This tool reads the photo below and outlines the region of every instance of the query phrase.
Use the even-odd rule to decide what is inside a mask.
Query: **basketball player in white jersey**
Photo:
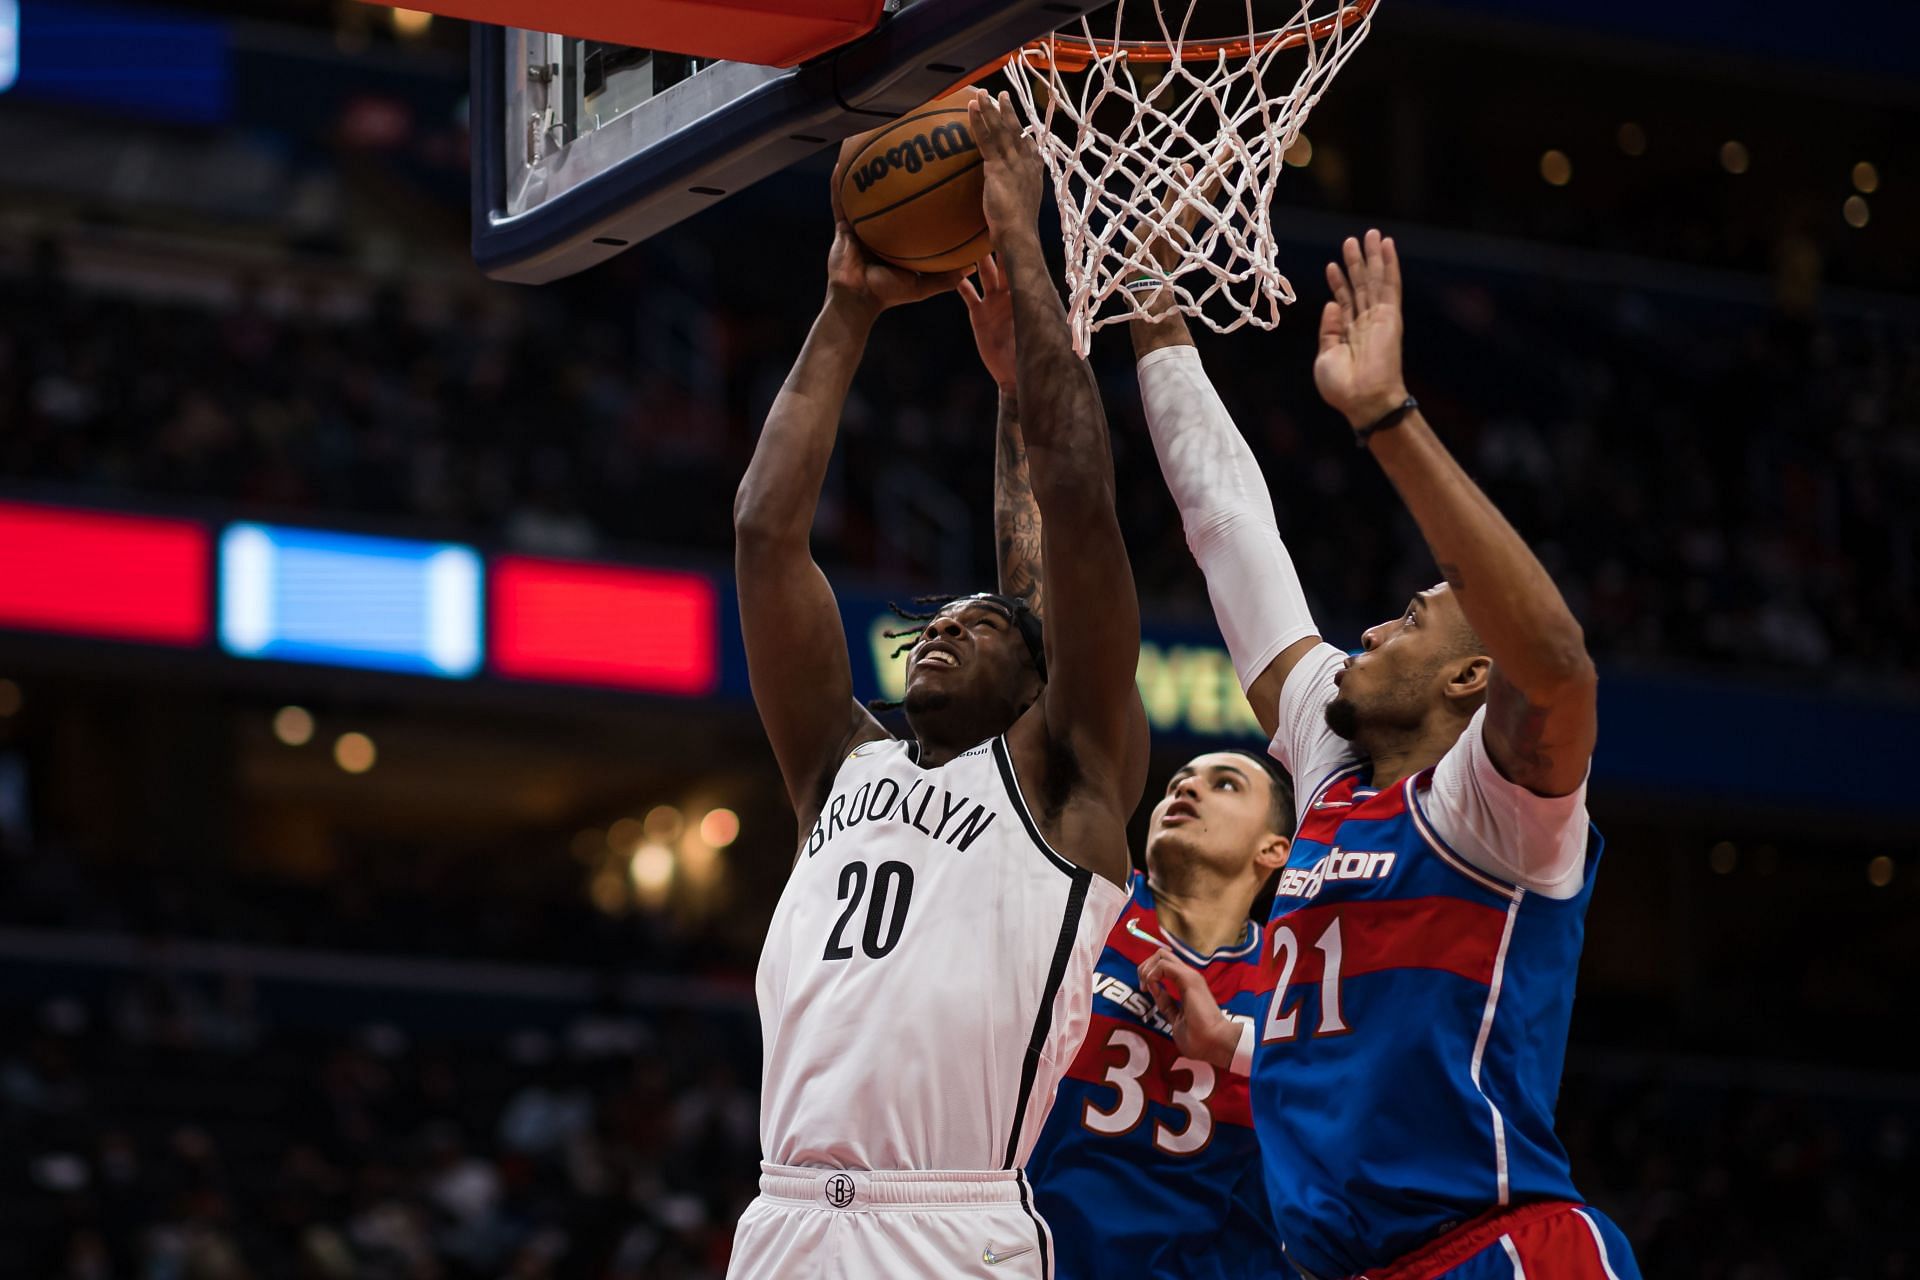
[[[756,987],[763,1025],[762,1192],[740,1220],[730,1275],[741,1280],[905,1280],[910,1277],[1052,1277],[1051,1246],[1020,1171],[1088,1021],[1092,967],[1126,898],[1125,823],[1145,787],[1146,725],[1135,695],[1139,609],[1116,515],[1107,431],[1091,372],[1074,356],[1063,306],[1044,265],[1037,224],[1044,179],[1038,156],[1020,138],[1010,101],[975,95],[969,126],[983,158],[985,212],[1014,296],[1019,386],[1035,500],[1048,520],[1042,555],[1051,598],[1045,634],[1018,598],[982,595],[957,599],[930,618],[909,655],[904,704],[912,737],[895,740],[853,697],[847,645],[832,592],[809,552],[809,533],[845,396],[877,313],[951,288],[959,276],[917,277],[866,256],[837,207],[826,302],[771,412],[736,500],[736,576],[753,692],[803,834],[763,951]]]

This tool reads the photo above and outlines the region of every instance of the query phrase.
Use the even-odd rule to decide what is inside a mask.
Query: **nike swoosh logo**
[[[1168,945],[1165,940],[1151,933],[1140,927],[1137,918],[1129,918],[1126,922],[1126,930],[1133,936],[1156,946],[1164,947]]]
[[[990,1245],[982,1252],[982,1260],[989,1267],[1033,1251],[1036,1246],[1029,1244],[1001,1252],[995,1252]]]

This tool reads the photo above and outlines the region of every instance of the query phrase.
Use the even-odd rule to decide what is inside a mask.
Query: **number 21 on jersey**
[[[1273,929],[1271,951],[1276,970],[1276,982],[1267,1018],[1261,1036],[1262,1043],[1285,1043],[1298,1039],[1301,998],[1288,1008],[1291,980],[1301,954],[1300,940],[1292,926],[1280,925]],[[1311,1036],[1343,1035],[1351,1030],[1342,1015],[1340,986],[1343,955],[1340,919],[1336,916],[1311,944],[1321,955],[1320,1019]]]

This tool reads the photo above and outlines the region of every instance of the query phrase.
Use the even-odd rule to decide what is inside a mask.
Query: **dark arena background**
[[[342,1],[0,0],[0,993],[0,1276],[52,1280],[718,1278],[757,1173],[755,957],[797,835],[748,696],[730,568],[732,491],[822,290],[828,156],[789,169],[589,272],[539,288],[486,281],[468,253],[467,29],[458,22]],[[1435,575],[1410,519],[1310,385],[1319,267],[1338,238],[1376,223],[1396,233],[1409,276],[1409,381],[1454,449],[1547,562],[1584,625],[1603,678],[1591,807],[1610,849],[1593,905],[1559,1116],[1581,1188],[1630,1234],[1649,1277],[1884,1280],[1920,1275],[1920,806],[1920,28],[1903,0],[1850,6],[1385,0],[1367,46],[1312,118],[1273,213],[1301,300],[1276,333],[1200,339],[1217,382],[1265,468],[1320,621],[1342,645]],[[857,378],[814,541],[840,595],[862,694],[893,690],[886,602],[990,581],[994,392],[952,297],[889,314]],[[1156,733],[1154,782],[1208,743],[1259,744],[1146,437],[1124,335],[1095,341],[1146,626],[1140,683]],[[928,1002],[965,974],[925,974]]]

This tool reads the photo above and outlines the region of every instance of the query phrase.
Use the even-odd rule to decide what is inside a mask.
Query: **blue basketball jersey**
[[[1165,938],[1145,876],[1135,873],[1130,898],[1097,963],[1091,1026],[1061,1084],[1028,1166],[1036,1204],[1055,1236],[1058,1280],[1090,1280],[1122,1276],[1144,1280],[1249,1280],[1276,1276],[1283,1266],[1250,1117],[1248,1079],[1181,1057],[1165,1022],[1140,984],[1137,968]],[[1176,954],[1200,970],[1225,1011],[1250,1020],[1262,1012],[1261,935],[1251,921],[1243,943],[1204,957],[1169,939]]]
[[[1277,891],[1265,942],[1272,996],[1260,1013],[1252,1088],[1270,1198],[1290,1259],[1317,1277],[1344,1277],[1388,1263],[1443,1231],[1495,1207],[1543,1199],[1579,1201],[1553,1123],[1584,926],[1602,842],[1590,826],[1582,887],[1571,899],[1554,900],[1505,883],[1469,864],[1442,841],[1421,809],[1432,769],[1381,792],[1367,784],[1367,763],[1356,760],[1322,781],[1306,807]]]

